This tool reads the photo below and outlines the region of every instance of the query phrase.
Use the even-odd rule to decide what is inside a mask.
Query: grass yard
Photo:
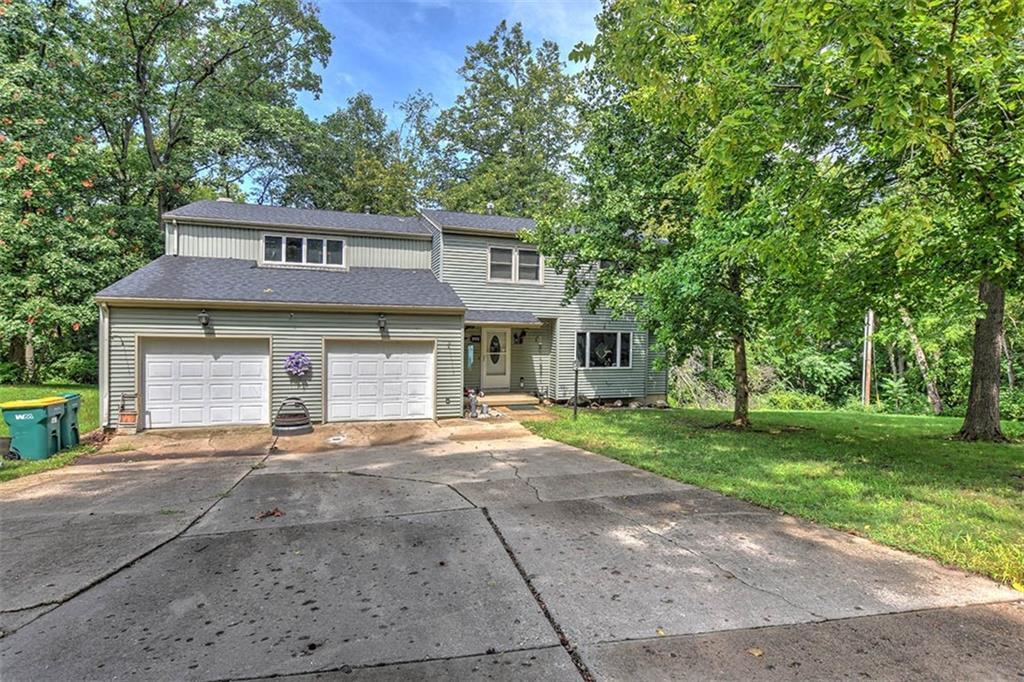
[[[725,412],[674,409],[659,411],[581,411],[577,422],[571,420],[571,410],[554,408],[561,418],[550,421],[527,421],[523,424],[540,435],[596,452],[673,479],[694,484],[934,558],[942,562],[987,575],[1024,591],[1024,444],[1000,445],[960,443],[946,438],[960,426],[960,419],[821,412],[757,412],[752,415],[753,429],[747,433],[709,427],[729,418]],[[1004,432],[1011,437],[1024,437],[1023,423],[1004,422]]]
[[[90,385],[0,385],[0,402],[41,398],[67,392],[78,392],[83,394],[79,411],[79,429],[82,436],[98,427],[99,423],[99,404],[97,387]],[[73,461],[79,456],[95,449],[90,445],[80,445],[43,460],[23,461],[4,461],[0,467],[0,483],[23,476],[61,467]],[[0,436],[9,436],[9,431],[6,422],[0,419]]]

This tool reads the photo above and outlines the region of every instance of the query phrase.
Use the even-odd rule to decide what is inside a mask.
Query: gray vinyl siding
[[[178,222],[178,251],[176,255],[187,256],[260,260],[262,236],[265,232],[284,233],[288,231],[269,229],[207,225]],[[343,238],[346,243],[346,260],[349,267],[385,267],[411,269],[431,269],[431,240],[394,237],[384,237],[360,235],[339,235],[335,233],[320,235],[326,238]],[[167,236],[166,253],[173,253],[173,227]],[[300,233],[315,235],[320,234],[313,231]]]
[[[512,343],[509,348],[510,374],[510,391],[517,392],[521,390],[531,393],[540,392],[548,394],[553,383],[551,376],[552,346],[551,342],[554,329],[554,320],[545,320],[542,329],[528,329],[522,344]],[[466,366],[464,380],[466,388],[480,388],[480,373],[484,360],[482,342],[470,342],[470,337],[482,334],[482,327],[466,327],[465,342],[467,349],[471,344],[474,349],[474,363],[472,367]],[[524,381],[524,387],[520,390],[519,383],[521,377]]]
[[[648,383],[648,395],[666,396],[668,392],[668,371],[666,367],[658,367],[659,362],[663,359],[665,354],[651,350],[649,354],[648,368],[649,376]],[[650,344],[653,334],[648,333],[647,338]]]
[[[430,266],[433,273],[438,279],[442,279],[442,270],[443,260],[442,258],[444,237],[441,231],[432,223],[426,219],[426,223],[433,234],[431,242],[431,247]]]
[[[575,348],[576,331],[632,331],[632,360],[630,368],[585,368],[580,370],[579,384],[581,396],[593,398],[643,398],[651,393],[648,372],[648,346],[646,333],[638,329],[632,317],[614,318],[608,310],[588,311],[583,297],[562,306],[565,278],[545,263],[543,284],[487,281],[488,249],[492,246],[511,248],[526,246],[514,238],[491,237],[445,232],[443,247],[443,280],[451,284],[468,308],[499,310],[526,310],[543,319],[558,319],[554,329],[553,356],[547,362],[549,394],[562,401],[573,395]],[[512,385],[515,391],[518,379],[523,374],[513,374]]]
[[[324,338],[338,338],[380,340],[377,314],[268,311],[210,309],[212,336],[270,338],[271,358],[271,415],[285,398],[297,397],[307,405],[315,422],[323,419]],[[116,423],[120,393],[134,393],[141,389],[141,376],[136,377],[137,337],[202,336],[194,309],[110,307],[109,370],[110,423]],[[435,414],[438,418],[462,416],[462,347],[463,319],[461,315],[387,314],[389,339],[431,339],[436,341],[435,362]],[[294,351],[306,352],[314,363],[311,379],[300,381],[287,375],[282,368],[285,358]]]

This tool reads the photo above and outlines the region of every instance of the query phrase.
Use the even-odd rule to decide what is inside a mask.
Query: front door
[[[482,366],[481,387],[486,390],[510,390],[509,344],[510,329],[482,328]]]

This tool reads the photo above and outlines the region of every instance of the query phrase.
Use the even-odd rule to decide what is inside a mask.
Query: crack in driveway
[[[777,598],[793,608],[806,613],[820,621],[828,620],[828,618],[812,611],[805,606],[794,603],[784,595],[752,583],[738,575],[733,571],[726,568],[717,561],[701,552],[690,547],[670,536],[660,532],[647,525],[642,521],[623,512],[603,504],[601,498],[594,498],[593,501],[609,512],[626,520],[632,525],[669,543],[683,550],[691,555],[709,563],[728,577],[736,580],[745,586],[761,593]]]

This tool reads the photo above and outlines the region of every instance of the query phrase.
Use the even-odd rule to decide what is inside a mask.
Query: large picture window
[[[263,263],[344,267],[344,240],[319,237],[292,235],[277,235],[265,234],[263,240]]]
[[[576,359],[580,368],[631,368],[631,332],[600,332],[578,332],[576,338]]]

